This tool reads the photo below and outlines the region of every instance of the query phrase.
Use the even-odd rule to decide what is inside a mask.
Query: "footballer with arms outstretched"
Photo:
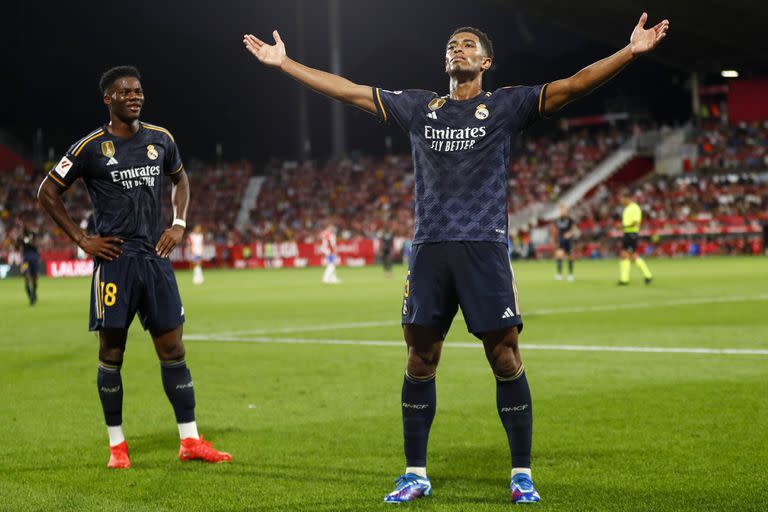
[[[585,68],[571,77],[536,86],[505,87],[494,91],[483,91],[482,78],[493,62],[492,43],[484,32],[472,27],[459,28],[450,35],[444,51],[445,70],[449,78],[449,94],[442,95],[424,90],[388,90],[354,83],[341,77],[302,65],[287,56],[286,48],[277,31],[272,32],[276,43],[268,44],[251,34],[244,36],[244,45],[262,64],[279,70],[317,92],[367,111],[386,123],[395,121],[410,137],[415,177],[415,231],[402,311],[402,321],[408,356],[401,399],[406,463],[406,470],[385,502],[407,502],[432,493],[426,470],[427,442],[436,404],[435,376],[444,338],[460,305],[470,331],[481,340],[497,383],[497,408],[508,438],[512,461],[511,498],[516,503],[536,502],[540,499],[531,479],[530,461],[532,434],[531,397],[519,351],[518,336],[522,326],[517,290],[506,253],[507,219],[506,188],[511,138],[536,121],[604,84],[634,59],[656,47],[666,34],[670,23],[666,19],[650,29],[644,28],[648,16],[644,12],[632,33],[628,45],[616,53]]]
[[[181,440],[179,455],[180,460],[231,461],[231,455],[216,450],[198,434],[195,418],[195,402],[193,382],[185,361],[185,349],[182,339],[184,313],[175,278],[168,256],[183,238],[189,201],[189,183],[174,139],[165,128],[138,121],[145,98],[138,70],[127,65],[106,70],[100,81],[100,87],[111,121],[76,142],[41,184],[38,194],[41,204],[72,241],[94,258],[89,329],[98,332],[100,344],[97,384],[110,441],[109,468],[128,468],[131,464],[122,427],[123,384],[120,374],[129,326],[137,312],[143,327],[150,332],[160,363],[163,387],[174,410]],[[75,223],[67,212],[61,196],[79,177],[84,181],[93,204],[96,235],[89,235]],[[165,230],[161,207],[166,178],[170,180],[174,222]]]

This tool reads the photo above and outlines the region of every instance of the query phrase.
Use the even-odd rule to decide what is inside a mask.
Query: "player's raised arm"
[[[548,85],[546,93],[545,113],[550,114],[558,110],[570,102],[591,92],[611,79],[635,58],[654,49],[666,35],[669,28],[669,21],[665,19],[653,27],[648,29],[644,28],[648,15],[644,12],[641,16],[631,35],[629,44],[614,54],[590,65],[568,78],[554,81]]]
[[[370,113],[376,115],[377,111],[374,103],[372,87],[354,83],[342,77],[306,66],[293,60],[287,56],[285,46],[276,30],[272,32],[276,43],[271,45],[250,34],[244,35],[243,42],[247,50],[251,53],[264,65],[280,70],[304,85],[322,94],[332,98],[357,107]]]

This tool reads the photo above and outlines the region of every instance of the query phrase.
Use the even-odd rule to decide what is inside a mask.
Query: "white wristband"
[[[186,224],[185,220],[176,218],[173,222],[172,225],[173,226],[177,226],[175,225],[181,226],[181,227],[186,229]]]

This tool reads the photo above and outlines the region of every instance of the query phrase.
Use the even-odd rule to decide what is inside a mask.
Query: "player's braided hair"
[[[494,53],[493,46],[492,42],[487,34],[481,30],[477,28],[469,26],[464,26],[454,30],[449,37],[449,39],[457,34],[462,32],[471,33],[477,36],[479,40],[481,46],[485,51],[487,56],[492,59],[494,58]]]
[[[133,66],[124,65],[122,66],[117,66],[109,69],[103,73],[100,79],[99,84],[100,92],[105,95],[107,91],[117,79],[127,77],[133,77],[140,80],[141,78],[140,74],[137,68]]]

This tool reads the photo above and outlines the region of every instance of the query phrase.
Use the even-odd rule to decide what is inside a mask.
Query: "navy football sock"
[[[176,417],[177,423],[189,423],[195,421],[195,401],[193,383],[190,373],[186,365],[185,359],[171,361],[161,361],[161,374],[164,390],[173,408]]]
[[[30,302],[34,302],[34,294],[31,283],[29,279],[25,279],[25,290],[27,295]]]
[[[428,438],[431,425],[435,415],[436,399],[435,375],[423,379],[411,377],[406,373],[402,390],[402,412],[406,466],[411,467],[426,467]]]
[[[557,259],[556,262],[557,270],[557,274],[561,274],[562,272],[562,259]]]
[[[569,260],[568,263],[568,270],[569,274],[573,274],[574,265],[574,261],[573,260]]]
[[[120,372],[121,366],[101,361],[99,363],[97,378],[97,387],[103,410],[106,426],[121,426],[122,420],[123,385]]]
[[[502,380],[497,375],[497,406],[502,423],[506,431],[509,443],[513,468],[529,468],[531,457],[532,433],[532,408],[530,391],[522,365],[516,375]]]

